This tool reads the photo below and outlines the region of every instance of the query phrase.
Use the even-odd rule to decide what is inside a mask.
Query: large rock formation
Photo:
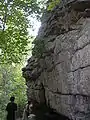
[[[31,98],[35,99],[39,102],[45,102],[48,104],[58,112],[63,114],[74,120],[90,120],[90,17],[90,0],[65,0],[65,5],[62,3],[55,8],[52,12],[48,13],[47,12],[45,16],[43,16],[42,24],[38,34],[37,38],[45,41],[45,51],[42,56],[44,56],[40,58],[36,58],[33,56],[28,60],[28,64],[27,65],[23,70],[23,76],[25,77],[28,89],[27,90],[28,99]],[[44,90],[42,86],[42,84],[44,86]],[[46,102],[45,100],[46,97]]]

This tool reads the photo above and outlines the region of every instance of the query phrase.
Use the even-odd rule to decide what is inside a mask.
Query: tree
[[[36,15],[38,11],[39,13],[39,7],[37,1],[38,0],[4,0],[0,1],[0,63],[9,63],[13,62],[16,63],[21,61],[23,55],[26,55],[28,50],[27,46],[30,41],[29,36],[27,31],[27,27],[28,28],[30,27],[28,19],[28,15],[35,13]]]
[[[23,66],[19,65],[14,66],[8,65],[1,65],[0,68],[0,118],[3,120],[4,120],[5,115],[6,117],[5,113],[6,115],[5,110],[7,102],[8,103],[11,96],[14,95],[16,99],[15,99],[18,105],[18,108],[23,111],[23,107],[25,106],[27,99],[26,92],[26,88],[25,81],[22,77],[21,72],[21,67]]]
[[[23,55],[26,55],[28,50],[28,44],[30,41],[30,37],[28,33],[27,28],[29,28],[31,27],[28,20],[28,16],[32,16],[34,14],[38,20],[43,12],[43,11],[46,7],[44,6],[47,6],[47,1],[50,1],[50,0],[17,0],[1,0],[0,3],[0,63],[10,63],[12,62],[17,63],[21,61]],[[49,7],[48,8],[49,10],[53,8],[57,3],[58,5],[59,0],[53,1],[55,0],[51,0],[49,3]]]

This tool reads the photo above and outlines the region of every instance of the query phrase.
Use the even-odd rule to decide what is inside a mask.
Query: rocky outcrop
[[[38,34],[37,38],[45,41],[45,51],[42,56],[42,58],[35,58],[34,56],[29,59],[28,62],[27,66],[23,69],[23,76],[25,77],[27,85],[27,91],[28,99],[31,98],[35,99],[39,102],[45,102],[53,108],[58,112],[63,114],[74,120],[90,120],[90,17],[90,0],[66,0],[65,5],[62,3],[55,8],[52,12],[48,13],[44,16],[42,20],[42,24]],[[42,85],[43,83],[44,88],[43,90]],[[39,96],[41,95],[42,97]]]

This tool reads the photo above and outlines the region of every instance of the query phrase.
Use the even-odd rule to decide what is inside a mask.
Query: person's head
[[[15,98],[13,95],[11,98],[10,96],[10,101],[13,102],[14,102]]]

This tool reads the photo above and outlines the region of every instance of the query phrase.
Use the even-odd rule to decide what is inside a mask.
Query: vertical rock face
[[[90,17],[90,9],[89,11],[90,5],[90,0],[65,0],[67,1],[65,7],[67,8],[63,8],[62,4],[54,9],[51,13],[47,13],[47,15],[43,18],[42,25],[39,31],[37,38],[45,40],[45,51],[47,51],[43,53],[43,57],[38,59],[34,58],[34,56],[29,59],[28,62],[27,66],[23,69],[23,76],[25,77],[27,85],[27,91],[28,99],[31,98],[35,99],[39,102],[45,102],[45,98],[46,98],[46,103],[48,104],[58,112],[63,114],[74,120],[90,120]],[[42,85],[44,86],[44,90],[43,91]],[[45,92],[45,96],[44,95]]]

